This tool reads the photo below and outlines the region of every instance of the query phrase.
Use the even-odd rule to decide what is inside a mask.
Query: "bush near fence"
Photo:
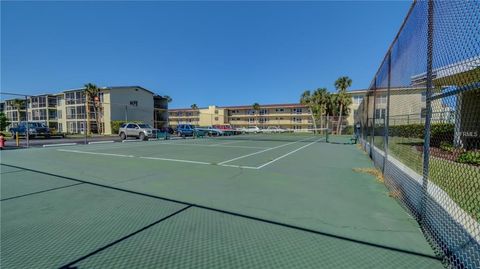
[[[430,146],[440,147],[441,144],[447,142],[445,143],[453,144],[454,136],[454,124],[446,123],[436,123],[431,125],[430,142]],[[388,127],[388,133],[389,137],[398,137],[413,138],[424,139],[425,133],[425,124],[408,124],[406,125],[397,125]],[[375,135],[383,135],[385,130],[383,125],[377,125],[375,128]]]

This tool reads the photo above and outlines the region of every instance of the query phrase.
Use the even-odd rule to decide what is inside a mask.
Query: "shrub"
[[[115,120],[113,121],[111,121],[111,126],[112,134],[117,134],[121,125],[124,123],[125,123],[125,121]]]
[[[441,142],[440,143],[440,148],[445,151],[452,152],[454,151],[454,147],[452,143],[447,141],[443,141]]]
[[[454,139],[454,124],[451,124],[442,123],[438,124],[432,124],[431,127],[430,145],[433,146],[438,147],[442,144],[441,143],[446,141],[451,143]]]
[[[457,162],[462,163],[477,165],[480,165],[480,151],[467,151],[459,155],[458,159],[457,157]]]
[[[350,125],[348,126],[347,126],[342,130],[342,134],[348,135],[352,135],[354,132],[354,127]]]

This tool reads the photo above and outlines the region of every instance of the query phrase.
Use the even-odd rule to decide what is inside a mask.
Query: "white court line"
[[[236,165],[222,164],[217,165],[220,166],[227,167],[242,168],[249,169],[253,169],[257,170],[259,168],[255,167],[247,166]]]
[[[57,150],[59,151],[66,152],[79,153],[95,155],[113,156],[120,157],[127,157],[132,158],[136,156],[131,155],[116,154],[108,153],[89,152],[85,151],[73,150],[59,149]]]
[[[144,159],[155,160],[170,161],[175,162],[192,163],[196,164],[211,165],[215,165],[212,163],[196,161],[187,160],[175,159],[166,158],[152,157],[139,157],[137,158]]]
[[[219,163],[219,165],[224,165],[222,164],[228,163],[233,161],[251,156],[258,154],[275,149],[283,147],[300,142],[310,139],[312,138],[310,136],[309,138],[293,142],[285,144],[280,145],[275,147],[269,148],[259,151],[255,152],[245,155],[241,156]]]
[[[122,143],[126,143],[137,142],[146,142],[143,140],[122,140]]]
[[[322,139],[318,139],[320,140],[313,141],[313,142],[303,146],[299,148],[285,154],[270,161],[264,164],[257,167],[255,168],[260,169],[266,166],[283,158],[296,152],[313,144],[316,143]]]
[[[113,143],[116,141],[110,140],[108,141],[96,141],[88,142],[88,144],[104,144],[109,143]]]
[[[47,144],[43,145],[44,149],[46,147],[50,147],[65,146],[70,146],[77,145],[77,143],[63,143],[59,144]]]

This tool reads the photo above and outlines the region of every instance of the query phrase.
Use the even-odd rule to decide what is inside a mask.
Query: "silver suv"
[[[120,136],[122,140],[124,140],[128,137],[135,137],[140,139],[141,140],[146,140],[149,138],[156,138],[157,136],[157,129],[155,129],[148,124],[140,123],[125,123],[120,126],[119,131],[119,136]]]

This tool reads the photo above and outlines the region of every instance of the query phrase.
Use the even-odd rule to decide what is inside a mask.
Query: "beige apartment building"
[[[282,128],[295,129],[302,129],[313,128],[313,123],[312,116],[309,110],[306,106],[299,104],[271,104],[267,105],[260,105],[260,109],[256,110],[251,106],[226,106],[224,107],[210,106],[206,108],[192,109],[169,109],[169,122],[172,128],[182,123],[187,123],[199,126],[222,125],[228,124],[234,127],[258,126],[264,128],[270,126],[274,126]]]
[[[58,132],[75,134],[76,133],[84,133],[88,121],[90,125],[90,129],[95,133],[112,134],[111,121],[140,121],[149,124],[158,128],[167,126],[168,114],[168,103],[166,98],[158,95],[151,91],[139,86],[118,86],[116,87],[107,87],[101,88],[97,102],[97,110],[94,109],[94,104],[89,104],[89,116],[86,115],[87,108],[84,88],[66,90],[57,94],[47,94],[29,97],[27,102],[23,100],[21,105],[14,99],[5,101],[3,108],[12,126],[16,126],[21,121],[26,121],[26,112],[28,109],[28,121],[35,122],[42,122]]]

